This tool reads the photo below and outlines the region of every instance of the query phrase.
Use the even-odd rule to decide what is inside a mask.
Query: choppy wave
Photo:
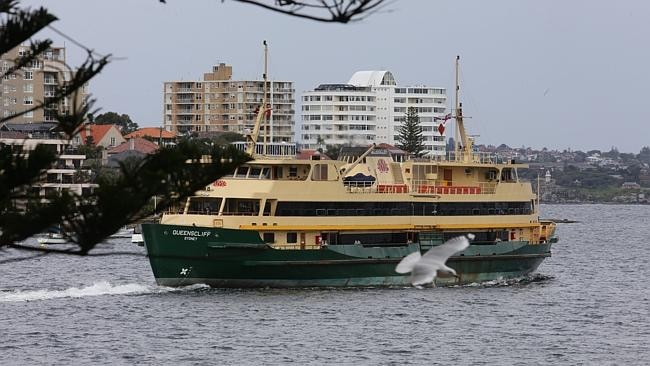
[[[78,298],[94,296],[113,295],[133,295],[170,292],[191,291],[208,288],[208,286],[199,284],[181,288],[162,287],[158,286],[133,283],[117,285],[113,285],[106,281],[101,281],[86,287],[72,287],[64,289],[46,289],[26,291],[22,291],[0,292],[0,302],[12,302],[29,301],[46,300],[62,298]]]
[[[472,283],[460,286],[458,287],[499,287],[510,286],[525,285],[529,284],[549,281],[555,278],[552,276],[537,273],[531,275],[518,278],[508,279],[500,279],[488,281],[477,283]]]

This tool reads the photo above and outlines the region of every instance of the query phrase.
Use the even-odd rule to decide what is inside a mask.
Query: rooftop
[[[372,86],[374,87],[384,85],[396,85],[396,82],[391,72],[383,70],[385,71],[359,71],[353,74],[351,78],[348,83],[349,84],[357,86]]]

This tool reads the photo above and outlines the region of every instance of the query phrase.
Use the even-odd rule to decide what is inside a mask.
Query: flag
[[[263,111],[264,117],[265,119],[269,119],[271,115],[272,111],[272,108],[270,104],[267,104],[266,109],[265,107]],[[259,114],[260,110],[259,106],[255,108],[254,113],[256,116]]]
[[[441,117],[434,117],[434,121],[443,121],[443,123],[450,119],[451,119],[451,113],[449,113]]]
[[[434,121],[441,121],[441,122],[438,126],[438,131],[442,137],[443,133],[444,135],[445,128],[444,124],[445,124],[447,120],[451,119],[451,113],[449,113],[441,117],[434,117]]]

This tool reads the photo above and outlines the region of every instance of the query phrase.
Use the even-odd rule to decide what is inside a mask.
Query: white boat
[[[142,246],[144,245],[144,241],[143,237],[141,233],[137,234],[132,234],[131,238],[131,242],[140,246]]]
[[[45,233],[37,236],[37,241],[40,245],[51,244],[63,244],[68,242],[68,240],[60,233]]]
[[[131,242],[140,246],[144,246],[144,241],[141,229],[141,225],[136,225],[133,229],[131,237]]]

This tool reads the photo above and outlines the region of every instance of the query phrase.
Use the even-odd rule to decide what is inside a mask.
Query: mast
[[[536,204],[534,209],[534,213],[537,213],[539,209],[540,201],[540,176],[538,171],[537,178],[537,195]]]
[[[461,144],[459,149],[459,145],[457,141],[455,143],[455,155],[456,157],[460,156],[462,161],[466,162],[470,160],[471,154],[471,148],[469,138],[465,131],[463,118],[462,111],[462,104],[459,99],[460,95],[459,72],[460,66],[459,64],[460,56],[456,56],[456,116],[455,116],[457,127],[457,131],[460,135],[460,140]]]
[[[258,109],[256,118],[253,130],[251,133],[246,135],[247,143],[247,147],[246,151],[249,155],[253,156],[255,153],[255,148],[260,131],[260,126],[265,115],[267,110],[267,70],[268,50],[268,46],[266,40],[263,41],[264,49],[264,63],[263,86],[263,96],[261,104]],[[266,150],[266,146],[264,146],[264,150]],[[266,130],[265,133],[266,136]]]

